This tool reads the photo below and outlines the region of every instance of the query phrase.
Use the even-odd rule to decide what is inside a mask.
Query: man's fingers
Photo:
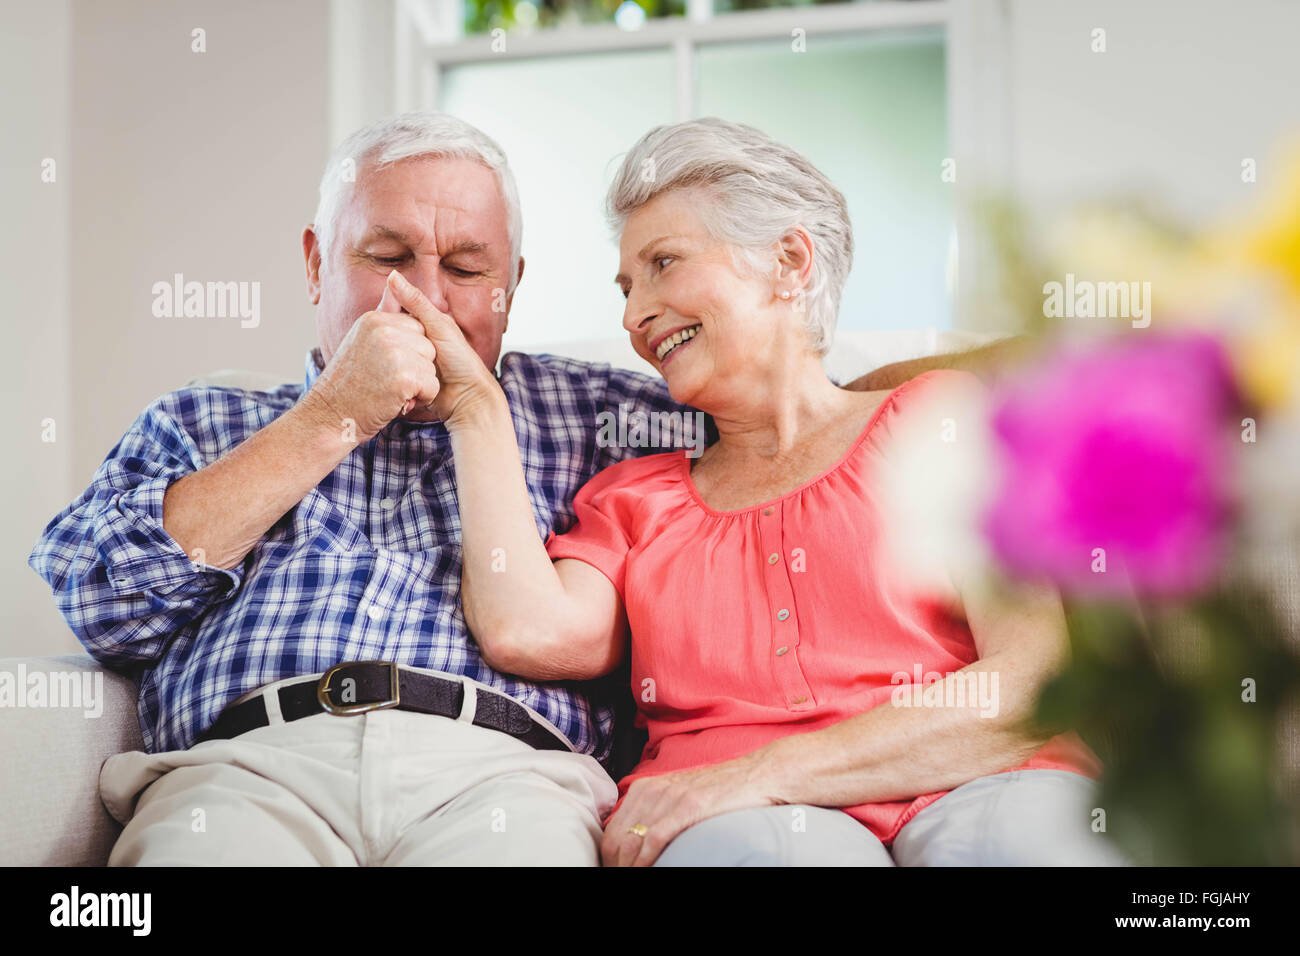
[[[404,309],[399,299],[393,291],[391,280],[386,286],[385,291],[378,306],[375,311],[391,313],[401,313]]]
[[[440,390],[440,383],[431,363],[427,372],[423,373],[417,383],[417,392],[409,401],[410,408],[406,409],[403,414],[409,412],[411,408],[428,408],[433,404]]]
[[[412,319],[412,325],[410,329],[403,329],[403,340],[409,342],[410,348],[423,359],[431,363],[435,360],[437,352],[436,346],[428,339],[419,323]]]

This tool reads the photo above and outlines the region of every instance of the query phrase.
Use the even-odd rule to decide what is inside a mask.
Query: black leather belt
[[[319,678],[288,684],[277,689],[283,721],[288,722],[326,712],[341,715],[353,715],[381,709],[394,709],[458,719],[463,707],[466,685],[459,681],[413,671],[390,662],[364,661],[338,664]],[[524,706],[505,695],[477,686],[473,724],[505,733],[540,750],[572,750],[566,740],[533,718]],[[271,723],[261,694],[241,703],[229,705],[199,740],[229,739]]]

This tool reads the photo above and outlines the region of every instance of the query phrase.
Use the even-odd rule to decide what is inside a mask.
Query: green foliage
[[[531,0],[537,10],[536,26],[543,28],[569,23],[591,23],[612,22],[621,0]],[[498,28],[512,30],[520,25],[520,18],[516,17],[516,0],[465,0],[465,31],[470,34],[483,33]],[[717,13],[736,11],[796,7],[846,2],[848,0],[715,0],[714,8]],[[636,0],[650,18],[685,16],[686,0]]]
[[[1040,698],[1039,717],[1046,727],[1074,727],[1107,764],[1097,802],[1106,812],[1108,833],[1138,862],[1160,865],[1294,865],[1300,812],[1294,794],[1279,791],[1279,742],[1284,739],[1284,717],[1300,697],[1300,663],[1263,597],[1234,589],[1232,596],[1216,595],[1178,606],[1145,606],[1140,615],[1108,604],[1072,607],[1069,614],[1073,661]],[[1246,678],[1254,680],[1256,701],[1244,701]]]
[[[537,12],[536,26],[543,28],[569,23],[592,23],[613,22],[614,15],[623,0],[532,0]],[[465,0],[465,29],[468,34],[484,33],[497,28],[512,30],[520,26],[520,20],[516,15],[516,0]],[[685,0],[636,0],[649,18],[685,15]]]

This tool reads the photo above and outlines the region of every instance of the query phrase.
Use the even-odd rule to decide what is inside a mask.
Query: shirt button
[[[777,656],[781,656],[785,655],[788,651],[788,646],[780,646],[775,652]]]
[[[774,510],[771,506],[763,509],[763,513],[765,516],[769,516],[773,514]]]
[[[790,612],[786,609],[783,608],[778,611],[776,616],[778,620],[785,621],[789,616]]]
[[[378,621],[382,616],[383,612],[378,606],[371,604],[366,610],[367,616],[373,621]]]
[[[775,565],[779,559],[779,555],[776,553],[772,553],[768,558],[768,563],[771,565]]]
[[[394,499],[386,497],[379,502],[380,506],[383,510],[392,510],[395,506],[396,503]]]

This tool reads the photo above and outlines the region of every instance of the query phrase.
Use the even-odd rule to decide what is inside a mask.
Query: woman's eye
[[[673,257],[669,256],[659,256],[654,259],[654,263],[661,272],[665,268],[667,263],[673,261]]]
[[[454,275],[458,277],[470,277],[478,275],[479,273],[469,270],[460,269],[450,266],[446,266],[445,268]]]
[[[374,261],[381,265],[388,266],[396,266],[402,263],[406,258],[402,256],[390,257],[377,257],[373,257]]]

